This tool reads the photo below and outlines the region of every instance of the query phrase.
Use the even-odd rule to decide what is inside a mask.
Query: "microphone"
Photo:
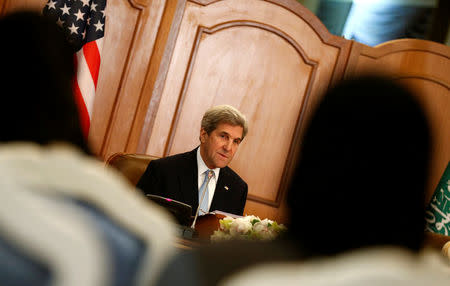
[[[202,193],[201,199],[199,202],[196,212],[193,222],[191,226],[191,229],[195,230],[195,225],[198,217],[201,204],[202,204],[205,197],[205,194],[208,187],[208,185],[213,175],[214,174],[212,170],[208,170],[207,179],[207,180]]]

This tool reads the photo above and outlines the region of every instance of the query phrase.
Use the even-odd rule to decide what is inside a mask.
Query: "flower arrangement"
[[[450,261],[450,241],[449,241],[445,243],[442,249],[442,251],[443,255],[447,257]]]
[[[233,239],[252,240],[273,240],[286,230],[285,226],[274,221],[267,219],[268,218],[262,220],[256,216],[250,215],[244,217],[234,218],[227,216],[220,220],[219,219],[220,226],[218,230],[214,231],[210,238],[212,242],[216,242]]]

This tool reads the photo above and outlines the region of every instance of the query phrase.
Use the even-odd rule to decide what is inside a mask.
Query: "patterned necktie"
[[[202,184],[199,190],[199,204],[200,206],[199,215],[203,215],[209,212],[209,193],[208,186],[209,182],[214,175],[214,173],[212,170],[208,169],[209,170],[205,171],[205,176]]]

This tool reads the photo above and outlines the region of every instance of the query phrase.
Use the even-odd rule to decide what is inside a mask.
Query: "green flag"
[[[428,231],[445,235],[450,235],[450,162],[449,162],[440,181],[426,210],[426,229]]]

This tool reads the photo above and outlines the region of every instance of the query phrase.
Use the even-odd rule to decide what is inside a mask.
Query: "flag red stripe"
[[[77,107],[78,107],[80,123],[82,130],[83,134],[87,139],[88,137],[90,126],[90,118],[85,102],[78,84],[78,82],[76,76],[73,80],[72,88],[73,88],[74,97]],[[77,69],[78,63],[75,55],[74,58],[75,69]]]
[[[98,47],[95,41],[93,41],[86,43],[83,47],[83,53],[90,71],[92,78],[94,82],[95,88],[97,87],[97,83],[99,71],[100,63],[101,59]]]

